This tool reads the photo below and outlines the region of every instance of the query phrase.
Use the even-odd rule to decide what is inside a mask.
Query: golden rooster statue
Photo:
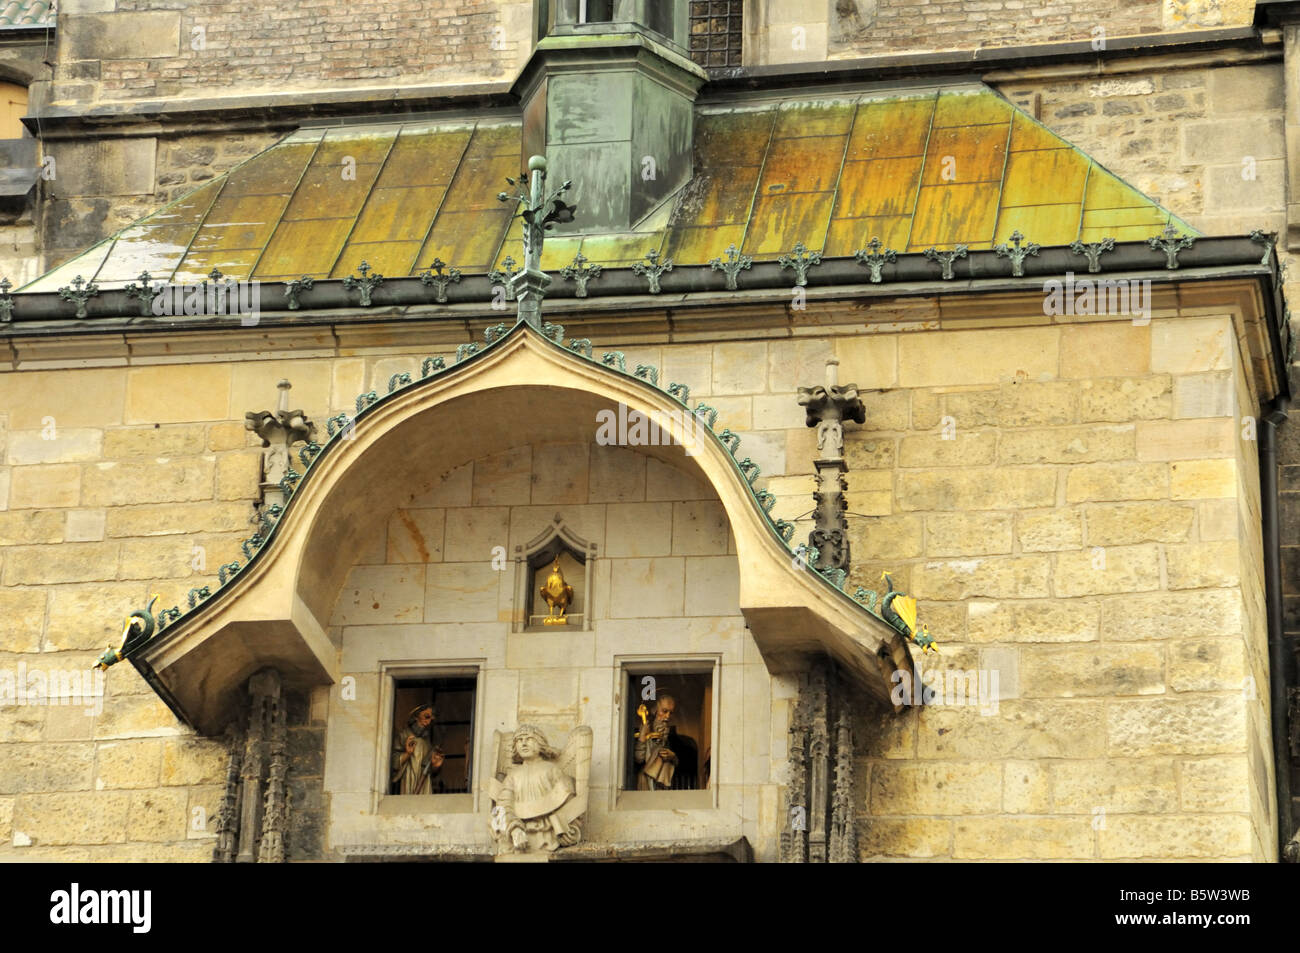
[[[540,593],[548,605],[548,615],[543,621],[543,625],[567,625],[568,621],[566,613],[573,601],[574,591],[573,587],[565,582],[559,563],[559,556],[557,554],[545,583],[540,589]]]

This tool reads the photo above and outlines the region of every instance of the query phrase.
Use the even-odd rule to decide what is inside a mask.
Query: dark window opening
[[[713,671],[689,671],[688,663],[640,664],[627,672],[624,691],[627,738],[624,783],[624,790],[700,790],[709,788],[714,771],[712,717],[713,701]],[[667,732],[657,716],[664,707],[671,712],[666,718]],[[644,706],[644,723],[641,711]]]
[[[743,36],[742,17],[743,0],[689,0],[689,52],[694,62],[707,68],[738,67],[742,65],[742,40]]]
[[[470,792],[472,781],[472,758],[476,681],[473,677],[398,679],[395,684],[389,794],[449,794]],[[432,755],[441,754],[442,765],[434,766]],[[420,713],[430,708],[432,719]]]

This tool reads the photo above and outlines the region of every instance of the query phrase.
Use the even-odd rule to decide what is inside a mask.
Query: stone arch
[[[403,389],[368,409],[347,438],[323,453],[288,504],[269,546],[191,620],[185,620],[147,645],[136,660],[201,730],[216,730],[235,693],[253,670],[270,664],[290,679],[317,685],[337,680],[337,662],[325,626],[349,560],[338,558],[374,513],[370,501],[396,498],[420,485],[423,473],[450,468],[526,439],[590,440],[600,411],[619,407],[659,416],[678,444],[642,446],[636,451],[666,459],[713,488],[731,526],[741,570],[740,609],[771,672],[799,671],[810,654],[833,656],[879,698],[888,698],[889,686],[882,676],[881,657],[892,659],[886,668],[908,667],[899,634],[836,588],[798,563],[757,505],[734,459],[710,432],[694,442],[694,456],[684,457],[681,442],[690,438],[681,404],[657,387],[579,356],[531,330],[519,329],[447,372]]]

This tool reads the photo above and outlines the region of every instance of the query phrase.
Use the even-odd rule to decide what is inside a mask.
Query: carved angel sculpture
[[[539,727],[524,724],[519,726],[510,739],[508,749],[510,766],[489,781],[489,792],[493,801],[492,826],[500,852],[549,852],[580,842],[582,821],[587,809],[590,766],[593,734],[589,726],[578,726],[570,734],[561,752],[552,747]],[[499,745],[499,764],[505,760],[506,745]]]

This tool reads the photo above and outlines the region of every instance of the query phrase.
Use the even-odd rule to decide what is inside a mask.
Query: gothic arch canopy
[[[682,425],[693,417],[678,400],[650,382],[576,354],[521,322],[509,334],[441,373],[405,385],[368,406],[318,454],[262,546],[225,586],[132,654],[131,660],[181,717],[206,734],[222,730],[249,675],[266,666],[277,668],[287,682],[309,686],[334,683],[340,677],[336,649],[325,630],[330,611],[351,562],[346,556],[367,527],[453,469],[477,458],[532,441],[593,442],[599,411],[624,407],[665,422],[678,440],[691,438]],[[739,607],[771,672],[803,671],[810,655],[831,656],[881,700],[890,697],[886,671],[911,665],[899,633],[799,561],[755,499],[754,491],[726,446],[708,428],[700,426],[689,457],[681,445],[650,445],[633,448],[693,475],[714,489],[730,523],[740,568]]]

